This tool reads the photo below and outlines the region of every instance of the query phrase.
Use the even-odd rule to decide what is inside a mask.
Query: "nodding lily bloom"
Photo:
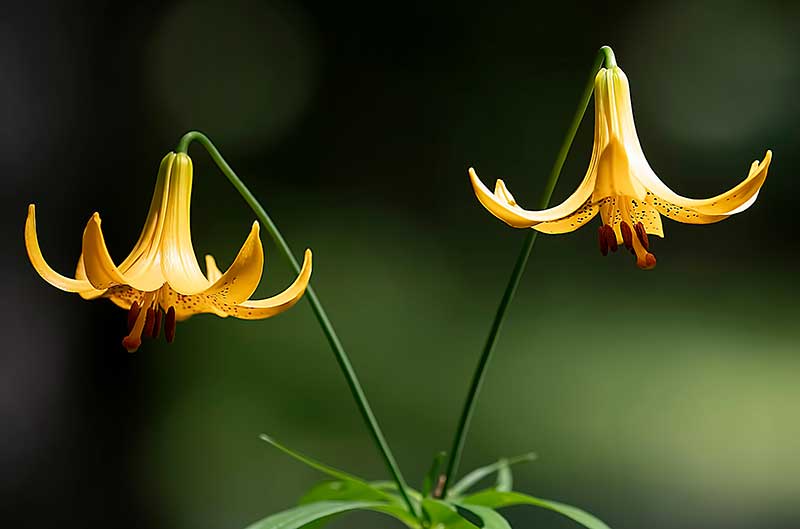
[[[706,224],[720,221],[751,206],[765,180],[772,155],[768,150],[763,161],[754,161],[746,178],[727,192],[708,199],[690,199],[676,194],[659,179],[649,165],[642,150],[634,124],[628,79],[619,67],[601,68],[596,76],[594,85],[595,113],[594,144],[588,171],[575,192],[559,205],[541,211],[529,211],[520,207],[502,180],[497,180],[494,193],[490,192],[470,167],[469,173],[474,190],[480,202],[494,215],[511,226],[518,228],[531,228],[544,233],[557,234],[571,232],[586,224],[599,213],[603,224],[598,230],[601,254],[605,255],[623,245],[634,254],[639,269],[653,269],[656,264],[655,256],[649,252],[648,234],[663,237],[661,215],[676,221],[691,224]]]
[[[31,263],[44,280],[61,290],[77,293],[84,299],[107,298],[128,312],[128,334],[121,343],[131,353],[141,346],[141,336],[158,337],[163,319],[166,340],[172,342],[177,322],[198,313],[211,313],[221,317],[232,316],[243,319],[261,319],[271,317],[288,309],[302,297],[308,284],[312,267],[312,252],[307,249],[300,274],[286,290],[270,298],[257,300],[247,299],[254,293],[262,275],[264,256],[259,234],[259,225],[256,221],[234,261],[224,274],[219,270],[212,256],[206,255],[206,275],[202,272],[196,258],[190,236],[190,203],[192,183],[192,161],[185,153],[169,153],[162,160],[149,212],[140,236],[129,255],[117,266],[111,258],[104,241],[99,213],[93,213],[83,233],[82,248],[74,279],[58,274],[44,260],[37,238],[34,204],[29,206],[25,229],[25,243]]]

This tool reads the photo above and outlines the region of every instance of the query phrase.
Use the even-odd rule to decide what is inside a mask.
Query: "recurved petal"
[[[499,179],[496,181],[494,194],[502,201],[506,202],[509,206],[516,206],[518,205],[515,198],[507,187],[502,179]],[[474,173],[474,169],[470,170]]]
[[[163,284],[163,278],[157,274],[147,274],[136,276],[123,274],[115,264],[108,251],[101,228],[101,220],[98,213],[94,213],[90,219],[84,231],[82,253],[86,275],[89,282],[97,289],[104,289],[119,285],[128,285],[139,291],[155,291]]]
[[[600,202],[593,202],[590,197],[579,209],[570,215],[554,221],[543,222],[534,226],[534,229],[543,233],[554,234],[561,234],[574,231],[588,222],[597,215],[600,209]]]
[[[275,296],[266,299],[245,301],[228,311],[229,315],[242,319],[262,319],[270,317],[285,311],[294,305],[305,293],[312,271],[312,251],[308,248],[305,252],[303,264],[300,273],[293,283],[285,290]]]
[[[208,279],[211,283],[215,283],[221,276],[222,278],[222,273],[219,269],[213,256],[209,254],[205,255],[206,269],[206,275]]]
[[[262,275],[264,258],[263,249],[259,235],[259,223],[254,221],[251,231],[233,263],[224,274],[215,281],[213,285],[202,293],[207,296],[214,297],[226,304],[236,305],[248,299],[255,291]]]
[[[708,199],[692,199],[681,196],[675,193],[653,174],[640,178],[642,182],[661,202],[670,204],[696,213],[700,216],[705,216],[707,221],[702,223],[715,222],[714,218],[718,216],[726,216],[740,212],[753,204],[756,197],[766,178],[773,153],[768,149],[762,162],[757,161],[752,164],[747,177],[736,186],[724,193]],[[685,220],[675,218],[683,222],[693,222],[684,214]]]
[[[685,207],[659,199],[653,199],[653,205],[660,214],[672,220],[683,223],[700,225],[705,224],[709,224],[718,222],[728,218],[729,214],[719,215],[709,215],[690,208]]]
[[[127,284],[127,280],[114,263],[108,252],[101,229],[101,220],[99,215],[96,211],[87,223],[83,236],[82,253],[86,275],[89,282],[97,289],[105,289],[117,285]]]
[[[580,209],[592,194],[595,178],[594,171],[590,170],[577,190],[562,203],[549,209],[537,211],[531,211],[520,208],[502,181],[498,181],[495,193],[490,192],[477,175],[473,168],[469,168],[469,173],[471,182],[475,193],[478,199],[485,208],[496,217],[513,227],[520,228],[529,228],[543,222],[552,222],[571,215]]]
[[[26,248],[29,258],[34,268],[41,277],[53,286],[67,292],[79,293],[84,292],[90,292],[94,290],[93,286],[86,280],[81,278],[73,279],[62,275],[53,270],[44,259],[39,244],[36,230],[35,209],[34,205],[30,204],[28,208],[28,213],[25,226],[24,236]]]
[[[79,295],[84,299],[88,300],[95,299],[103,295],[108,290],[104,289],[100,290],[92,289],[93,290],[79,292]],[[76,268],[76,279],[81,280],[87,280],[83,258],[83,254],[79,258]]]

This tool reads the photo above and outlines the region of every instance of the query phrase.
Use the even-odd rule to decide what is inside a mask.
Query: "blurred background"
[[[85,221],[99,210],[113,257],[125,257],[143,222],[160,160],[190,128],[206,131],[274,217],[297,253],[314,248],[314,283],[347,349],[408,480],[417,487],[435,451],[448,448],[472,371],[524,235],[489,216],[472,196],[465,169],[473,164],[486,182],[503,177],[523,205],[534,206],[600,45],[611,44],[630,80],[640,138],[649,161],[661,178],[682,195],[705,197],[725,191],[744,177],[751,162],[773,148],[771,173],[755,207],[718,225],[688,226],[665,220],[666,239],[654,241],[658,269],[641,273],[628,255],[599,256],[594,226],[566,236],[541,236],[499,343],[466,446],[463,470],[533,449],[540,459],[516,471],[518,489],[584,507],[615,528],[789,529],[800,526],[800,425],[797,180],[800,163],[800,34],[800,4],[793,2],[558,2],[554,3],[410,2],[398,4],[228,0],[224,2],[6,2],[0,23],[2,216],[5,344],[0,355],[0,516],[5,527],[236,529],[290,505],[321,476],[257,440],[262,431],[337,467],[375,480],[387,476],[307,302],[274,319],[256,323],[201,315],[179,325],[175,343],[148,342],[134,355],[122,350],[126,314],[105,300],[87,302],[46,285],[27,262],[22,236],[26,205],[36,202],[40,242],[50,263],[65,274],[74,271]],[[194,146],[193,238],[197,254],[213,253],[222,267],[231,263],[254,217],[199,146]],[[591,148],[591,111],[582,125],[553,200],[570,194],[585,172]],[[286,287],[293,275],[266,238],[267,269],[258,294],[269,295]],[[515,527],[573,528],[554,514],[521,507],[506,511]],[[339,528],[401,527],[380,515],[354,514],[334,523]]]

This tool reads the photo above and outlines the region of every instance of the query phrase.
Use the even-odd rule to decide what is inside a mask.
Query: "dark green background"
[[[540,460],[517,470],[519,489],[585,507],[616,528],[790,529],[800,525],[798,288],[797,179],[800,168],[800,66],[799,5],[791,2],[586,2],[528,3],[440,2],[366,3],[292,2],[249,3],[238,0],[218,3],[9,3],[0,24],[2,127],[5,346],[0,354],[0,490],[6,527],[235,529],[291,505],[319,476],[257,440],[262,431],[340,468],[374,479],[387,477],[306,301],[278,318],[253,323],[202,315],[179,325],[175,344],[148,343],[132,356],[121,348],[125,314],[107,301],[86,302],[45,285],[27,263],[21,238],[26,207],[36,201],[42,249],[54,268],[71,273],[79,253],[82,228],[93,211],[100,210],[112,255],[122,259],[139,232],[161,157],[192,127],[207,132],[267,207],[298,254],[306,247],[314,249],[314,284],[329,311],[408,479],[417,486],[435,451],[448,447],[468,381],[523,236],[487,214],[471,194],[465,170],[473,164],[487,183],[503,177],[523,205],[534,206],[600,45],[611,44],[630,79],[640,138],[653,169],[677,193],[701,197],[724,191],[744,177],[751,162],[773,148],[771,173],[754,208],[715,226],[688,226],[665,221],[666,239],[654,241],[658,269],[641,273],[628,255],[599,256],[595,225],[566,236],[541,236],[502,335],[467,444],[463,469],[534,449]],[[199,256],[212,251],[226,267],[244,240],[254,216],[197,146],[192,236]],[[553,200],[562,200],[582,178],[591,148],[591,114],[581,128]],[[288,285],[292,274],[267,240],[267,268],[259,294],[268,295]],[[555,515],[522,508],[507,513],[515,527],[571,528]],[[355,514],[337,523],[338,528],[400,527],[379,515]]]

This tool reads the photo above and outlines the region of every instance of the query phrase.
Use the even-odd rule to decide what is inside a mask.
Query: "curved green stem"
[[[614,53],[611,47],[607,46],[602,46],[599,51],[599,52],[603,54],[604,58],[604,64],[606,68],[611,68],[617,66],[616,58]]]
[[[538,232],[531,228],[526,235],[521,249],[498,308],[482,353],[475,371],[459,421],[451,449],[449,462],[445,475],[445,482],[441,496],[445,498],[449,486],[457,473],[471,419],[473,415],[477,398],[483,383],[488,366],[508,308],[514,296],[525,269]],[[562,168],[592,95],[595,77],[605,58],[606,65],[615,64],[613,53],[609,47],[605,46],[599,50],[592,67],[591,74],[582,94],[578,107],[554,163],[546,183],[538,209],[547,208]]]
[[[410,498],[407,485],[369,404],[349,359],[330,321],[313,288],[309,284],[305,294],[320,325],[331,347],[364,420],[374,441],[378,447],[389,470],[398,486],[399,491],[413,516],[419,516]],[[241,195],[256,215],[296,273],[300,273],[301,267],[283,236],[267,213],[255,197],[238,177],[207,136],[195,130],[183,135],[175,151],[186,153],[191,142],[196,141],[204,146],[211,157],[233,186]]]

